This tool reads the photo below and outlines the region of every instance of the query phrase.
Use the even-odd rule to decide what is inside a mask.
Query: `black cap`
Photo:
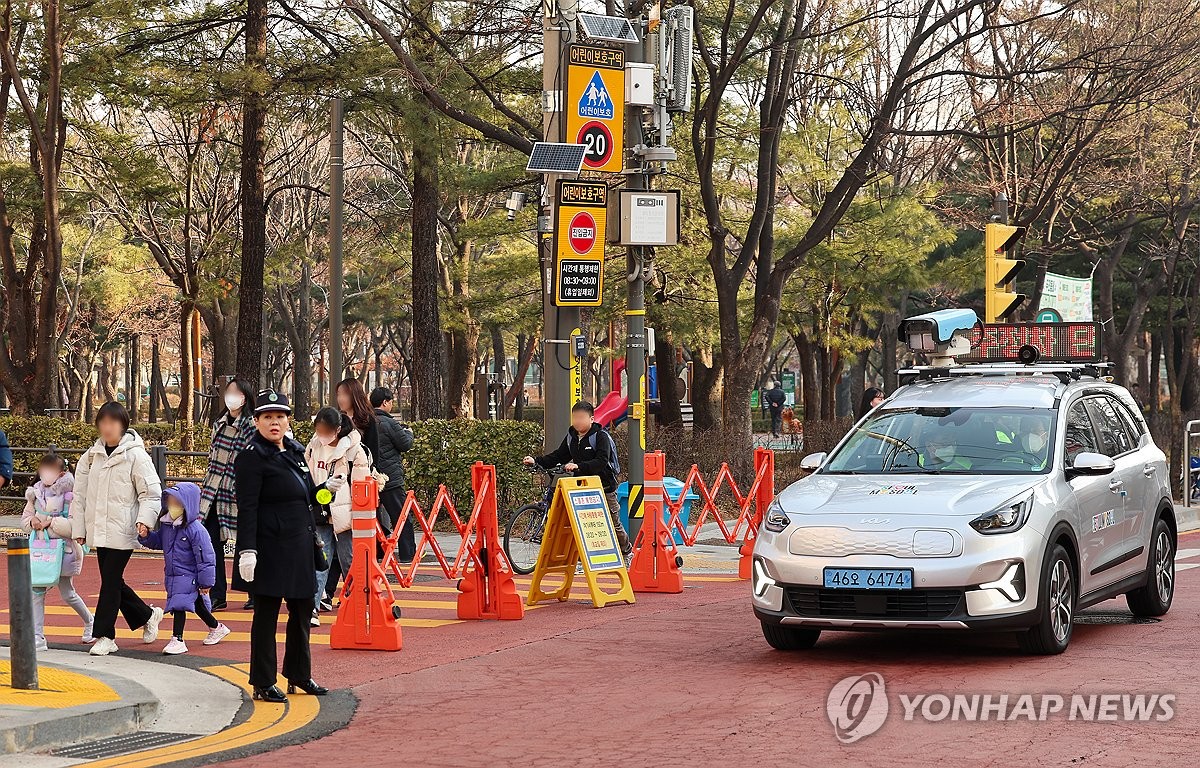
[[[270,389],[259,392],[256,398],[256,405],[254,409],[254,414],[258,415],[263,413],[276,411],[291,414],[292,410],[287,396]]]

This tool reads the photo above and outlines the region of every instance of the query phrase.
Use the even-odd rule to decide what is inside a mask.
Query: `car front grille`
[[[963,590],[907,590],[899,591],[827,589],[814,587],[789,586],[786,591],[794,611],[798,616],[828,618],[864,618],[914,620],[943,620],[958,612],[964,597]]]

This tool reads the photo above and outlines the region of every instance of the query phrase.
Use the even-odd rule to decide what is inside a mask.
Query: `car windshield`
[[[903,473],[954,474],[1036,474],[1048,471],[1055,411],[1047,409],[992,407],[970,408],[917,408],[883,410],[856,428],[827,464],[825,472],[845,474],[899,474]]]

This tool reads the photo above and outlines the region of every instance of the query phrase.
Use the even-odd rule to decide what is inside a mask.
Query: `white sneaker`
[[[164,616],[164,612],[161,608],[153,607],[151,616],[143,628],[143,642],[146,644],[154,643],[157,639],[159,630],[159,626]]]
[[[223,623],[219,623],[217,627],[210,630],[207,636],[203,641],[203,645],[216,645],[225,637],[230,634],[231,630]]]
[[[321,623],[318,613],[314,608],[310,621],[310,627],[320,627]]]
[[[93,656],[105,656],[120,650],[114,640],[110,638],[98,638],[88,653]]]
[[[173,637],[164,648],[163,653],[165,655],[178,655],[187,653],[188,649],[184,641],[181,638]]]
[[[96,638],[93,635],[93,630],[94,622],[90,620],[84,627],[83,633],[81,639],[83,643],[88,644],[94,643]]]
[[[44,651],[48,650],[48,645],[47,641],[44,636],[36,636],[35,639],[35,650],[40,651]]]

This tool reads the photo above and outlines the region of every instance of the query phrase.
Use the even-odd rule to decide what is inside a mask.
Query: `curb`
[[[120,697],[119,701],[84,705],[65,709],[39,708],[13,713],[5,713],[0,731],[0,755],[47,749],[129,733],[142,729],[157,717],[160,703],[146,688],[127,679],[102,673],[90,672],[86,674],[110,686]],[[77,672],[71,668],[42,662],[38,665]],[[6,646],[2,655],[7,656]]]

